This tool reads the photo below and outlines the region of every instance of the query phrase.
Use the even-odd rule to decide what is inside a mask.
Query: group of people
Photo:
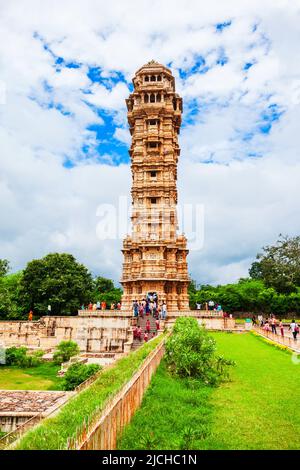
[[[279,328],[281,336],[284,337],[284,325],[281,319],[280,318],[279,323],[274,315],[272,314],[266,319],[265,319],[262,314],[258,315],[257,320],[255,315],[253,315],[252,319],[252,323],[253,325],[257,325],[264,329],[266,331],[270,331],[275,334],[279,334],[277,332],[277,327]],[[299,326],[294,319],[293,319],[289,326],[288,330],[291,331],[292,334],[295,341],[297,340],[297,336],[299,332]]]
[[[203,309],[207,311],[218,311],[218,312],[222,311],[222,307],[220,304],[216,303],[212,300],[209,300],[209,301],[202,304],[200,302],[196,302],[196,308],[197,310],[201,310]]]
[[[134,339],[139,339],[137,340],[142,341],[142,339],[146,342],[150,339],[156,336],[160,328],[160,322],[158,318],[155,321],[155,326],[156,330],[151,333],[151,324],[149,319],[147,319],[145,327],[144,334],[143,333],[141,326],[135,326],[133,330],[133,333]]]
[[[98,301],[95,303],[90,302],[87,306],[83,305],[81,306],[81,310],[87,310],[96,311],[103,310],[107,310],[107,305],[105,301],[99,302],[101,301]],[[120,310],[121,308],[121,302],[116,303],[112,302],[110,306],[110,310]]]
[[[145,315],[151,315],[158,320],[159,318],[165,320],[167,315],[167,306],[164,300],[159,306],[158,301],[156,294],[152,296],[147,296],[146,300],[144,297],[139,303],[136,299],[133,302],[133,315],[136,317],[141,316],[143,319]]]

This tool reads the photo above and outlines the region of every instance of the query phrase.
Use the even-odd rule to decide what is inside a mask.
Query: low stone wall
[[[6,321],[0,322],[0,342],[4,347],[15,346],[26,346],[30,348],[40,348],[46,350],[50,350],[63,340],[72,340],[77,342],[82,352],[104,352],[108,351],[123,352],[125,343],[132,343],[133,337],[131,329],[132,321],[132,315],[114,313],[110,315],[104,314],[100,314],[87,316],[53,317],[42,317],[38,322],[20,321]]]
[[[221,315],[208,316],[204,316],[201,312],[197,313],[193,313],[185,316],[195,317],[200,325],[204,325],[207,329],[212,330],[235,330],[235,318],[225,318]],[[180,315],[173,315],[168,315],[165,323],[167,328],[171,328],[174,324],[176,320]]]
[[[108,402],[105,408],[98,417],[96,414],[91,422],[84,424],[83,429],[80,431],[75,439],[70,439],[68,449],[91,450],[112,450],[116,448],[117,438],[122,430],[130,421],[136,410],[141,404],[143,396],[164,354],[164,340],[150,354],[137,372],[132,378],[112,400]]]

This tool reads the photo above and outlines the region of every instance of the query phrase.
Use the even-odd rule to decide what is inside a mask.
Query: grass
[[[0,366],[0,389],[11,390],[62,390],[62,378],[56,376],[60,367],[51,363],[43,363],[37,367],[25,368],[22,369],[16,366]]]
[[[193,390],[186,381],[170,376],[164,365],[162,364],[143,400],[142,406],[135,416],[130,425],[126,428],[118,445],[118,449],[181,449],[184,443],[188,448],[213,450],[242,449],[300,449],[300,410],[298,403],[300,384],[299,367],[291,361],[291,354],[265,343],[255,336],[248,333],[244,334],[212,333],[218,344],[218,352],[235,361],[237,365],[231,369],[232,380],[214,389],[200,385]]]
[[[132,421],[126,428],[118,444],[118,449],[148,449],[185,449],[198,448],[202,439],[210,432],[212,409],[210,398],[213,388],[203,386],[195,381],[173,377],[168,371],[165,361],[162,361],[143,400],[142,406],[136,413]]]
[[[42,423],[26,433],[17,444],[15,448],[25,450],[46,450],[67,449],[67,442],[69,437],[74,437],[79,427],[83,424],[84,420],[92,416],[97,410],[105,405],[106,400],[118,392],[123,385],[128,381],[151,351],[165,338],[163,334],[125,357],[117,361],[113,367],[103,371],[97,379],[86,389],[81,392],[73,398],[60,410],[58,414],[51,418],[45,419]]]

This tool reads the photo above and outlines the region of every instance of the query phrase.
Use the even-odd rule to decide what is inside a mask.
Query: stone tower
[[[177,166],[180,149],[178,143],[178,135],[180,130],[182,109],[182,99],[175,91],[175,81],[170,69],[152,60],[137,71],[133,80],[134,90],[126,101],[128,112],[128,119],[132,141],[130,150],[132,175],[132,235],[124,238],[122,251],[124,256],[122,283],[124,290],[122,301],[122,310],[132,310],[132,301],[145,299],[149,293],[157,293],[159,303],[166,300],[168,312],[189,310],[189,303],[187,291],[189,282],[186,257],[188,253],[185,236],[177,234]]]

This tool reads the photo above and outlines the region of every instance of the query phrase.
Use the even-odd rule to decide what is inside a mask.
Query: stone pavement
[[[48,414],[54,409],[62,404],[73,394],[72,392],[58,391],[22,391],[0,390],[0,415],[6,414],[24,413],[34,415],[41,413]]]

